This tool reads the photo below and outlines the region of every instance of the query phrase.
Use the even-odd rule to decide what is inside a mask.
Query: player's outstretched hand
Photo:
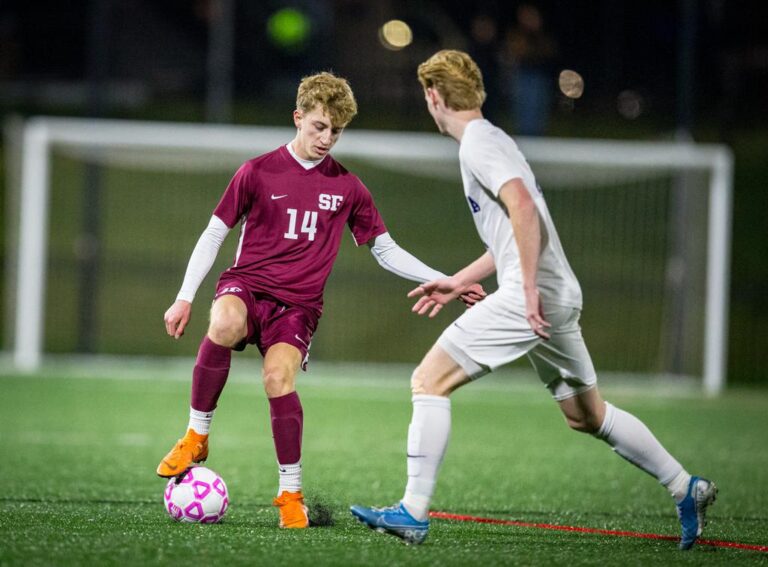
[[[191,303],[184,300],[178,300],[165,312],[164,319],[166,330],[168,335],[178,340],[184,333],[184,331],[191,317]]]
[[[408,293],[408,297],[415,298],[419,298],[412,308],[412,312],[422,315],[429,313],[430,318],[435,317],[446,304],[453,300],[458,298],[464,293],[472,293],[468,298],[473,304],[483,298],[485,293],[482,289],[478,290],[474,286],[466,286],[462,284],[454,277],[449,277],[426,282],[415,288]]]
[[[466,306],[468,308],[474,305],[485,298],[487,294],[479,283],[468,286],[458,299],[463,302]]]
[[[544,317],[543,308],[539,296],[539,291],[535,288],[525,292],[526,298],[526,317],[531,327],[535,334],[546,340],[550,339],[550,334],[545,330],[552,326]]]

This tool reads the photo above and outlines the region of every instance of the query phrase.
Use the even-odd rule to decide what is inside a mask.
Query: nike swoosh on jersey
[[[271,197],[272,200],[275,200],[283,198],[288,196],[287,194],[281,195],[276,195],[272,194]]]

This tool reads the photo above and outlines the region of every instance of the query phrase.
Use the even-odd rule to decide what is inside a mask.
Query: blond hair
[[[445,101],[446,106],[454,110],[472,110],[480,108],[485,100],[486,94],[480,69],[474,61],[467,53],[456,50],[441,50],[436,53],[418,67],[418,78],[424,89],[435,88]]]
[[[311,112],[319,104],[324,112],[330,117],[333,125],[337,127],[345,127],[354,117],[357,113],[357,104],[351,88],[347,80],[336,76],[329,72],[323,72],[303,78],[298,88],[296,103],[296,108],[304,112]]]

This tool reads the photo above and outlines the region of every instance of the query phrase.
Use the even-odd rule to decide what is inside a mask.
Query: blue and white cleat
[[[677,504],[677,511],[682,530],[679,546],[680,550],[688,550],[693,546],[706,524],[706,512],[708,507],[714,503],[718,490],[713,482],[693,475],[690,481],[685,498]]]
[[[421,521],[414,519],[401,502],[396,505],[384,508],[366,507],[355,505],[350,507],[351,513],[363,524],[379,532],[390,534],[402,539],[406,544],[421,544],[427,537],[429,526],[429,520]]]

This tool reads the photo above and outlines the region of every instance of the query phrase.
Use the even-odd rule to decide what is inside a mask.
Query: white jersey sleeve
[[[371,253],[380,265],[385,269],[405,279],[422,283],[446,277],[443,273],[434,270],[400,247],[387,232],[376,237],[374,243],[371,247]]]
[[[520,153],[513,144],[509,144],[509,139],[499,130],[491,129],[483,136],[478,136],[473,139],[473,143],[464,146],[462,155],[463,163],[478,182],[482,186],[491,192],[494,197],[498,198],[500,189],[504,184],[513,179],[522,179],[529,191],[534,188],[529,187],[532,177],[530,169]]]
[[[201,283],[210,270],[215,260],[219,250],[230,229],[218,216],[212,215],[208,225],[200,237],[191,255],[182,285],[176,299],[192,302]]]

